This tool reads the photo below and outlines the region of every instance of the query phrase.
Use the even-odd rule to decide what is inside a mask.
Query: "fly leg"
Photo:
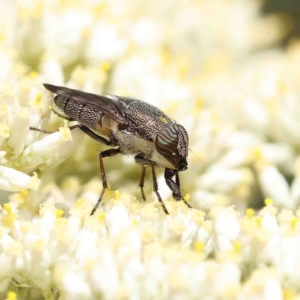
[[[185,204],[187,207],[192,208],[192,207],[184,198],[181,193],[180,188],[180,182],[179,178],[178,171],[167,168],[166,167],[164,175],[165,179],[165,180],[168,186],[171,190],[173,195],[173,198],[178,201],[182,200]],[[176,182],[173,181],[172,178],[175,174],[175,180]]]
[[[36,131],[48,134],[50,134],[58,131],[59,130],[54,131],[50,131],[39,129],[34,127],[30,127],[30,130]],[[70,130],[77,129],[75,128],[80,128],[81,130],[81,126],[84,126],[80,124],[75,124],[77,125],[73,125],[69,127]]]
[[[102,183],[103,188],[101,193],[96,204],[92,210],[90,215],[93,215],[100,204],[102,200],[104,193],[108,186],[107,185],[106,176],[103,162],[103,158],[105,157],[109,157],[114,156],[120,153],[120,152],[119,148],[115,149],[109,149],[105,151],[101,152],[100,151],[99,158],[100,168]],[[108,146],[113,144],[113,142],[106,139],[98,135],[91,130],[87,127],[83,125],[79,124],[75,124],[77,125],[69,126],[70,130],[72,130],[76,128],[78,128],[88,135],[90,137]],[[39,129],[32,127],[29,129],[45,133],[52,133],[54,132]]]
[[[141,192],[143,200],[146,201],[146,198],[144,192],[144,183],[146,171],[146,167],[147,167],[146,165],[142,165],[142,172],[140,181],[139,185]]]
[[[111,148],[113,149],[110,149],[100,152],[99,157],[100,168],[102,183],[103,188],[101,193],[96,204],[92,210],[90,216],[91,216],[94,214],[101,202],[106,189],[108,188],[104,166],[103,162],[103,158],[105,157],[109,157],[114,156],[121,153],[119,148],[115,149]]]
[[[158,187],[156,175],[155,170],[155,162],[154,162],[150,160],[146,159],[139,155],[136,155],[135,158],[136,163],[140,164],[143,166],[142,179],[141,177],[142,186],[144,182],[143,173],[146,171],[144,171],[147,165],[150,165],[152,170],[153,189],[165,213],[168,215],[169,213],[164,203],[163,202],[161,197],[158,191]]]
[[[74,129],[78,128],[88,135],[90,137],[95,140],[104,144],[108,146],[113,144],[113,143],[98,135],[91,130],[87,127],[81,124],[76,124],[69,127],[70,130],[74,130]],[[58,131],[50,131],[39,129],[34,127],[30,127],[30,130],[36,131],[48,134],[50,134]]]
[[[101,152],[99,154],[99,158],[100,168],[102,183],[103,188],[101,193],[96,204],[92,210],[90,216],[94,214],[101,202],[106,189],[108,188],[107,184],[105,171],[103,162],[103,158],[106,157],[111,157],[121,153],[119,148],[115,149],[112,148]],[[79,128],[90,137],[97,141],[98,141],[108,146],[113,145],[113,141],[109,141],[95,133],[87,127],[80,125]]]

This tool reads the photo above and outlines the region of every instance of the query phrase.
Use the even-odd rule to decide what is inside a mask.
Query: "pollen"
[[[184,199],[188,202],[189,202],[191,197],[190,198],[190,194],[186,194],[184,197]]]
[[[109,62],[105,62],[103,63],[102,63],[100,67],[101,71],[107,72],[110,71],[111,67],[111,63]]]
[[[107,215],[103,212],[101,212],[98,216],[98,220],[102,222],[105,218],[106,216]]]
[[[166,64],[169,62],[170,62],[171,57],[171,53],[169,49],[167,47],[163,47],[160,52],[160,55],[163,63]]]
[[[263,156],[262,151],[260,147],[254,147],[254,149],[252,151],[252,155],[254,158],[254,159],[258,160],[262,160],[263,158]]]
[[[256,216],[255,221],[258,227],[261,227],[261,223],[262,221],[261,217],[257,217]]]
[[[20,194],[23,198],[27,197],[29,193],[28,190],[24,190],[20,192]]]
[[[116,190],[115,193],[115,200],[120,200],[120,194],[119,190]]]
[[[7,297],[6,300],[17,300],[17,293],[13,292],[14,291],[10,291],[7,293]]]
[[[199,241],[195,241],[193,245],[194,250],[198,253],[202,253],[204,250],[204,246],[205,246],[203,242]]]
[[[265,201],[264,200],[266,206],[270,206],[273,205],[273,200],[270,198],[266,198]]]
[[[296,299],[295,295],[294,295],[293,291],[292,291],[289,289],[284,289],[283,292],[284,300],[292,300]]]
[[[97,5],[93,8],[93,13],[95,17],[99,17],[101,16],[103,12],[106,7],[106,3],[101,3]]]
[[[233,252],[238,253],[240,253],[242,248],[242,245],[240,241],[234,241],[232,245],[233,247]]]
[[[291,220],[291,227],[294,229],[298,223],[299,220],[298,217],[294,216]]]
[[[42,94],[40,93],[38,93],[34,101],[34,105],[39,106],[41,102],[42,96]]]
[[[61,209],[57,209],[55,212],[56,216],[56,218],[61,218],[64,213],[65,212]]]
[[[138,223],[138,219],[134,218],[132,221],[132,225],[136,226]]]
[[[255,212],[252,208],[248,208],[246,211],[246,214],[249,219],[253,217]]]
[[[286,81],[282,80],[281,79],[278,83],[277,88],[280,95],[284,95],[287,91],[287,86]]]
[[[7,214],[3,216],[2,220],[2,224],[4,227],[8,227],[12,226],[14,222],[16,219],[16,217],[12,210],[10,205],[8,204],[10,203],[5,203],[3,204],[4,210],[5,210]]]
[[[83,203],[82,199],[78,199],[76,202],[76,207],[80,207],[84,204]]]
[[[36,71],[31,71],[29,75],[31,79],[35,79],[38,75],[38,72]]]
[[[199,97],[196,99],[195,106],[195,111],[193,111],[197,114],[199,114],[203,108],[204,102],[203,98]]]

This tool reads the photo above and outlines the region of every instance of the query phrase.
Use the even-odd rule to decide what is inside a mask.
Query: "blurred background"
[[[248,207],[257,208],[263,206],[265,198],[272,198],[277,206],[295,209],[300,203],[300,162],[299,158],[300,136],[299,116],[300,56],[300,6],[297,0],[278,1],[232,0],[148,1],[144,0],[100,1],[59,0],[43,1],[36,0],[12,1],[0,0],[0,86],[3,104],[9,105],[5,95],[12,94],[19,102],[21,107],[28,107],[31,115],[32,109],[29,103],[44,93],[42,82],[72,87],[99,94],[107,93],[138,98],[157,106],[187,129],[190,138],[189,169],[181,174],[183,194],[189,194],[193,206],[206,210],[215,205],[234,205],[242,212]],[[84,136],[69,149],[70,158],[62,163],[58,153],[53,159],[36,164],[27,161],[24,150],[12,155],[3,131],[2,150],[6,152],[4,165],[29,174],[36,170],[42,180],[41,189],[50,184],[58,184],[64,193],[74,200],[86,185],[94,180],[101,187],[97,153],[107,148]],[[140,198],[137,186],[140,177],[141,167],[134,165],[132,158],[119,157],[105,159],[109,183],[113,189],[131,193]],[[38,124],[47,129],[55,129],[63,125],[63,121],[48,110],[50,121]],[[159,181],[160,191],[164,199],[170,199],[171,195],[160,170]],[[150,194],[153,188],[149,171],[146,182],[146,194]],[[1,124],[9,123],[9,116],[2,115]],[[33,142],[29,137],[23,149]]]

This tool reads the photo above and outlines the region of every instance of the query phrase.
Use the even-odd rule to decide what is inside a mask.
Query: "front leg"
[[[163,202],[161,197],[158,191],[158,187],[156,175],[155,170],[155,162],[152,161],[144,158],[140,155],[136,155],[135,158],[136,163],[140,164],[143,166],[142,177],[140,183],[143,199],[144,199],[144,194],[143,190],[145,173],[145,168],[147,165],[151,165],[153,184],[153,189],[163,209],[166,214],[170,214],[169,213],[164,203]]]
[[[181,193],[180,188],[180,182],[179,178],[178,171],[167,168],[166,167],[164,175],[166,183],[171,190],[172,192],[173,198],[178,201],[182,200],[185,204],[187,206],[190,208],[192,208],[192,207],[184,198]],[[175,175],[176,177],[176,183],[173,179],[172,181],[172,177]]]

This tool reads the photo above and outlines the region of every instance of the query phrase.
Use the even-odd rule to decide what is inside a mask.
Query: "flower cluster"
[[[300,113],[299,84],[300,43],[292,41],[285,50],[271,49],[289,30],[290,23],[277,16],[260,16],[260,1],[246,0],[183,1],[139,0],[92,0],[0,1],[0,266],[0,298],[6,299],[175,299],[296,299],[300,297],[298,286],[300,234],[299,216],[300,190],[300,159],[298,153],[300,134],[297,118]],[[151,191],[150,175],[146,179],[147,201],[143,202],[136,188],[141,169],[125,157],[104,160],[110,186],[94,216],[89,215],[102,190],[97,153],[106,148],[88,139],[79,129],[69,130],[70,124],[56,115],[52,95],[43,88],[42,83],[62,85],[99,94],[109,93],[141,99],[158,107],[185,127],[190,135],[189,170],[180,173],[182,193],[195,209],[189,209],[181,202],[174,202],[161,174],[158,170],[159,191],[171,215],[166,216]],[[33,130],[29,127],[46,130],[50,133]]]

